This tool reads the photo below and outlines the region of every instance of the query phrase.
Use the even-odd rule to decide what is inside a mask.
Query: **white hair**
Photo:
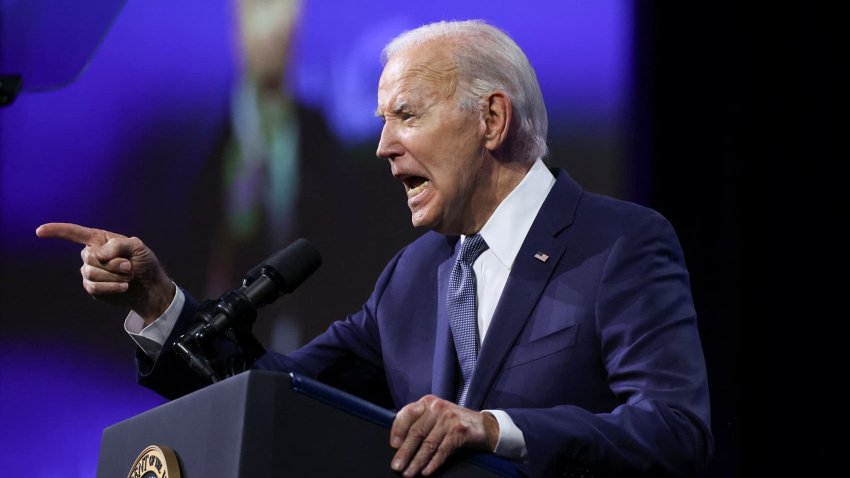
[[[462,109],[479,110],[481,98],[496,90],[505,91],[512,103],[512,122],[506,146],[512,158],[531,162],[547,154],[546,138],[548,125],[547,114],[536,75],[526,56],[516,43],[501,30],[480,20],[469,20],[431,23],[403,33],[387,44],[382,53],[382,63],[386,64],[397,52],[434,40],[446,38],[454,41],[450,55],[457,68],[457,84],[460,91],[458,103]]]

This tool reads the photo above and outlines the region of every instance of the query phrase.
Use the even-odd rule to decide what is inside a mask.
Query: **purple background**
[[[72,84],[48,93],[22,93],[11,106],[0,110],[0,262],[2,273],[0,340],[0,450],[7,475],[49,477],[93,477],[102,428],[162,403],[162,398],[135,384],[131,343],[120,328],[124,311],[88,299],[79,285],[79,247],[54,241],[38,241],[33,232],[39,224],[52,221],[75,222],[140,236],[155,249],[173,275],[187,274],[198,262],[183,239],[190,210],[185,187],[196,179],[227,120],[228,95],[235,75],[231,2],[219,0],[129,0],[86,69]],[[482,18],[508,31],[527,53],[538,75],[550,112],[551,164],[567,167],[588,189],[623,197],[622,172],[628,165],[631,124],[633,24],[632,2],[613,0],[595,2],[532,1],[528,2],[432,1],[405,8],[402,2],[380,1],[316,1],[305,4],[290,83],[300,100],[322,110],[334,131],[350,151],[351,160],[371,164],[380,124],[373,116],[381,46],[400,31],[437,19]],[[411,234],[408,217],[392,218],[407,231],[385,244],[352,244],[356,247],[384,247],[388,258]],[[352,285],[364,300],[382,263],[361,274],[362,284]],[[56,41],[60,48],[42,58],[49,63],[73,49],[74,36]],[[3,18],[23,31],[17,18]],[[387,200],[402,201],[400,193]],[[358,212],[365,216],[381,210]]]

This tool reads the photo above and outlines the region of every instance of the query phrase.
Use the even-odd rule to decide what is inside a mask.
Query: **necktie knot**
[[[470,266],[478,257],[482,253],[488,249],[488,246],[480,234],[476,234],[471,236],[467,236],[461,245],[460,251],[457,260],[462,262]]]

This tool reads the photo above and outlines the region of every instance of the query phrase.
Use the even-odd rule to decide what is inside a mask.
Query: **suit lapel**
[[[481,348],[467,399],[467,407],[474,409],[479,409],[518,336],[530,316],[557,264],[566,250],[566,242],[559,234],[572,223],[582,190],[565,172],[560,171],[555,185],[548,195],[524,241],[516,258]],[[549,257],[544,260],[534,256],[541,252]]]
[[[449,240],[454,251],[438,268],[437,316],[434,359],[432,381],[432,394],[450,401],[454,401],[457,393],[457,376],[458,362],[450,327],[446,305],[447,301],[446,297],[449,278],[457,253],[458,237],[454,237]]]

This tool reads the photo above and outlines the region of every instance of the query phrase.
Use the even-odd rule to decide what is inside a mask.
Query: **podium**
[[[395,413],[306,377],[266,371],[249,371],[209,386],[106,428],[103,433],[97,473],[98,478],[127,477],[138,455],[150,445],[166,446],[177,454],[182,478],[291,477],[398,477],[389,467],[394,451],[389,445],[389,430]],[[512,463],[492,455],[461,451],[435,476],[448,477],[520,477]]]

